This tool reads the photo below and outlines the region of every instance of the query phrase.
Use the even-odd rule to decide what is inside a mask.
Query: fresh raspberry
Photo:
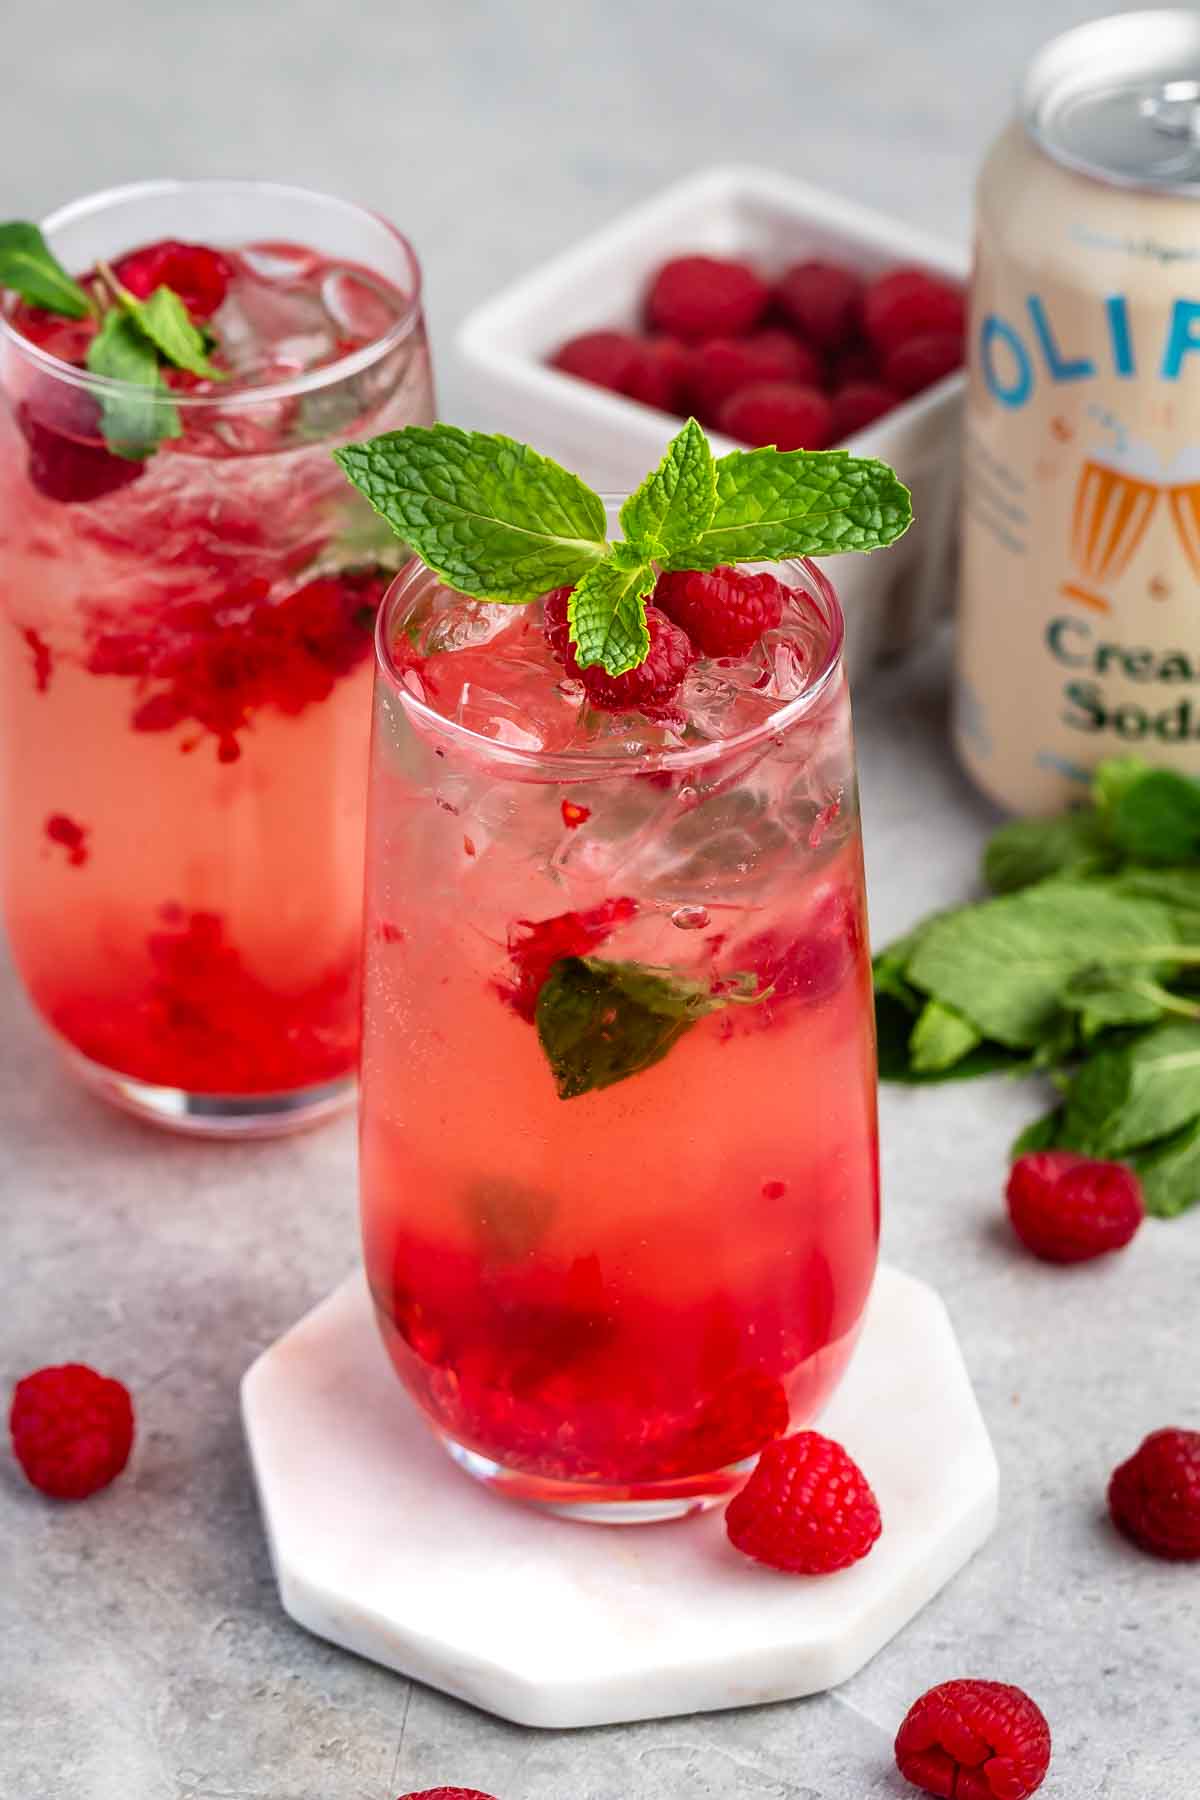
[[[601,330],[578,335],[562,344],[551,359],[552,366],[577,378],[625,395],[640,361],[638,340],[628,333],[612,330]]]
[[[1025,1800],[1041,1786],[1051,1761],[1051,1735],[1046,1719],[1032,1699],[1019,1687],[992,1681],[957,1678],[938,1685],[924,1693],[907,1712],[895,1739],[895,1756],[900,1773],[915,1786],[943,1800]]]
[[[688,349],[679,339],[659,333],[641,340],[642,364],[630,396],[667,412],[679,412],[684,400],[688,365]]]
[[[652,327],[691,342],[715,337],[738,336],[751,330],[763,314],[769,299],[768,285],[746,263],[693,254],[665,262],[652,281],[646,300],[647,319]]]
[[[653,596],[654,604],[690,637],[694,646],[706,657],[740,657],[750,650],[766,630],[776,628],[781,622],[787,593],[775,577],[767,573],[755,574],[732,567],[719,567],[711,571],[666,572],[659,577]]]
[[[764,330],[740,339],[714,338],[691,349],[687,367],[686,390],[694,410],[701,419],[715,419],[725,401],[742,388],[766,381],[792,381],[816,386],[822,378],[821,361],[812,350],[784,330]]]
[[[646,621],[651,642],[648,655],[639,666],[614,678],[597,663],[581,669],[569,638],[568,605],[571,588],[559,588],[545,595],[543,605],[545,634],[554,653],[572,677],[582,682],[592,706],[615,712],[638,710],[654,715],[671,705],[695,656],[687,635],[653,604],[646,607]]]
[[[146,462],[118,457],[107,449],[102,438],[99,403],[82,388],[48,377],[38,381],[17,408],[17,424],[29,447],[27,470],[31,485],[47,498],[63,504],[91,503],[136,481],[145,472]]]
[[[485,1794],[478,1790],[455,1787],[439,1787],[434,1789],[417,1791],[409,1794],[400,1796],[398,1800],[494,1800],[493,1796]]]
[[[146,298],[160,286],[169,287],[178,295],[194,320],[206,320],[216,312],[224,301],[233,270],[228,258],[210,247],[169,240],[164,240],[123,256],[114,264],[114,275],[137,298]]]
[[[670,338],[641,339],[627,332],[604,330],[579,335],[561,346],[552,359],[553,366],[578,378],[664,410],[674,410],[679,398],[685,362],[683,347]]]
[[[843,266],[817,260],[811,260],[791,265],[775,285],[773,298],[776,306],[812,343],[826,350],[835,350],[851,341],[860,327],[865,283],[860,276]]]
[[[890,411],[898,404],[898,393],[878,382],[861,381],[848,383],[833,393],[832,400],[832,429],[834,441],[839,442],[853,435]]]
[[[1068,1150],[1053,1149],[1024,1154],[1014,1162],[1007,1184],[1006,1198],[1013,1229],[1026,1247],[1043,1260],[1064,1264],[1081,1262],[1126,1246],[1134,1236],[1146,1214],[1137,1176],[1123,1164],[1090,1159]]]
[[[111,1483],[127,1464],[134,1436],[134,1416],[129,1392],[119,1381],[103,1377],[86,1365],[68,1364],[40,1369],[16,1383],[10,1414],[10,1429],[14,1452],[31,1484],[45,1494],[61,1500],[83,1499]]]
[[[781,451],[824,448],[832,439],[832,408],[827,396],[814,387],[789,382],[766,382],[746,387],[734,395],[720,410],[719,428],[729,436],[756,447],[772,445]]]
[[[530,1022],[534,1020],[538,995],[554,964],[565,957],[590,955],[619,927],[635,917],[638,904],[629,898],[609,899],[589,911],[572,911],[541,920],[517,920],[508,928],[507,951],[517,971],[516,984],[499,984],[501,994],[521,1017]]]
[[[1134,1455],[1114,1471],[1108,1489],[1108,1505],[1115,1524],[1126,1536],[1151,1553],[1167,1560],[1200,1560],[1200,1431],[1165,1427],[1150,1434]]]
[[[907,339],[888,353],[884,362],[884,376],[888,385],[901,395],[909,396],[925,389],[960,367],[963,361],[963,344],[961,335],[952,333],[929,333]]]
[[[962,337],[965,326],[965,300],[960,289],[918,268],[903,267],[894,270],[874,281],[868,288],[864,299],[863,316],[867,336],[878,350],[885,354],[909,339],[933,333]]]
[[[788,1572],[813,1575],[827,1574],[847,1567],[866,1556],[882,1532],[877,1500],[859,1468],[838,1443],[813,1431],[803,1431],[766,1446],[745,1487],[732,1500],[726,1512],[726,1531],[735,1547],[756,1560]]]

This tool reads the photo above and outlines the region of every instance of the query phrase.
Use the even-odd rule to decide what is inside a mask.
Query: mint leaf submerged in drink
[[[31,304],[70,318],[83,319],[93,310],[87,294],[54,257],[38,227],[29,222],[13,221],[0,224],[0,287],[14,291]]]
[[[567,957],[553,966],[537,997],[536,1022],[539,1039],[554,1075],[559,1097],[566,1100],[618,1083],[656,1064],[703,1017],[733,1004],[762,999],[754,974],[737,974],[715,991],[707,985],[637,963],[607,961],[597,958]]]
[[[1200,1200],[1200,783],[1129,757],[1104,763],[1094,776],[1092,806],[1056,819],[1015,821],[995,832],[984,854],[984,875],[1002,896],[935,916],[877,955],[874,974],[883,1078],[911,1081],[958,1078],[1006,1066],[1017,1072],[1040,1068],[1053,1073],[1061,1102],[1019,1135],[1012,1154],[1055,1146],[1091,1156],[1125,1158],[1138,1168],[1148,1209],[1169,1216]]]
[[[911,523],[911,496],[887,464],[842,452],[735,452],[715,462],[701,427],[691,418],[670,444],[661,462],[621,508],[624,541],[608,545],[603,502],[579,477],[508,437],[461,431],[453,426],[409,427],[333,453],[349,479],[425,563],[453,588],[476,599],[518,604],[532,601],[554,588],[575,587],[569,614],[570,639],[581,670],[598,663],[613,678],[641,665],[651,649],[644,608],[658,573],[855,550],[868,551],[894,542]]]

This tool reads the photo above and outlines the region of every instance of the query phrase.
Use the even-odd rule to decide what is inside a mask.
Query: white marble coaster
[[[578,1727],[749,1705],[823,1691],[855,1674],[963,1565],[992,1531],[997,1505],[997,1466],[947,1314],[931,1288],[890,1268],[881,1269],[852,1367],[819,1423],[857,1458],[876,1490],[884,1520],[883,1536],[863,1563],[828,1578],[787,1577],[750,1563],[728,1545],[720,1509],[675,1523],[612,1528],[560,1520],[493,1495],[455,1467],[408,1400],[377,1337],[364,1280],[353,1276],[258,1359],[241,1385],[243,1413],[283,1605],[292,1618],[320,1636],[508,1719],[540,1727]]]

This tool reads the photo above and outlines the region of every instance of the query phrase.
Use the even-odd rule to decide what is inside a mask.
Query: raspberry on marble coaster
[[[861,1470],[840,1444],[810,1429],[766,1445],[746,1485],[736,1494],[726,1510],[726,1530],[732,1544],[752,1559],[789,1573],[823,1576],[847,1568],[867,1555],[881,1534],[882,1522],[876,1497]]]

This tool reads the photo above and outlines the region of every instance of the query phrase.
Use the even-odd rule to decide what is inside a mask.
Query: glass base
[[[439,1437],[454,1462],[469,1475],[498,1493],[553,1516],[602,1525],[636,1525],[677,1520],[723,1503],[744,1481],[758,1459],[754,1456],[710,1473],[674,1481],[640,1483],[632,1487],[609,1487],[592,1483],[557,1481],[510,1469],[440,1433]]]
[[[358,1085],[353,1075],[304,1089],[249,1095],[197,1094],[178,1089],[153,1085],[98,1065],[60,1041],[60,1048],[69,1066],[92,1092],[115,1106],[147,1122],[185,1135],[222,1139],[259,1138],[288,1135],[322,1123],[353,1106]]]

